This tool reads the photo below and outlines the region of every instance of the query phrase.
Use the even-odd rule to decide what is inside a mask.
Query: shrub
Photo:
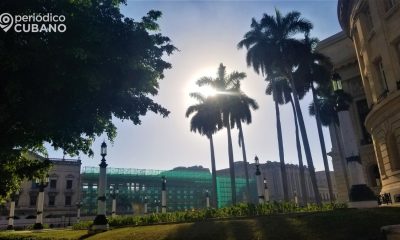
[[[81,221],[78,223],[73,224],[72,229],[77,230],[86,230],[90,228],[93,223],[93,221]]]

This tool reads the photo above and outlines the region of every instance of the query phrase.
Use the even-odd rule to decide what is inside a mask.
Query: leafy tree
[[[27,0],[15,1],[1,1],[0,9],[13,15],[21,15],[35,13],[65,15],[67,30],[63,33],[19,33],[12,31],[0,32],[0,130],[0,173],[3,177],[6,169],[10,169],[8,173],[11,180],[4,185],[0,196],[4,197],[25,177],[29,177],[30,163],[23,166],[18,164],[21,159],[21,151],[29,150],[34,151],[43,147],[43,142],[49,142],[56,149],[62,148],[66,154],[75,155],[80,152],[92,155],[91,145],[95,137],[105,132],[111,141],[116,135],[116,128],[112,122],[113,117],[124,120],[129,120],[136,124],[141,124],[140,117],[151,111],[164,117],[168,116],[169,111],[150,98],[158,93],[158,80],[162,79],[164,70],[171,68],[170,64],[161,58],[166,54],[171,54],[175,49],[169,38],[158,32],[157,20],[162,14],[158,11],[151,11],[139,21],[125,17],[120,12],[119,6],[127,2],[123,0],[84,0],[62,1],[31,1]]]
[[[231,123],[232,127],[237,126],[239,133],[238,139],[239,145],[242,149],[242,152],[244,167],[246,182],[246,191],[247,201],[251,200],[250,199],[250,189],[248,167],[247,158],[242,125],[242,122],[249,124],[252,122],[252,118],[251,109],[256,110],[258,109],[258,105],[256,101],[248,96],[243,92],[241,91],[240,86],[240,81],[236,80],[233,84],[232,92],[231,96],[232,96],[231,100],[233,105],[230,117],[231,117]]]
[[[199,93],[191,93],[190,96],[198,100],[198,103],[189,107],[186,112],[186,117],[188,117],[193,114],[194,114],[191,119],[190,126],[191,131],[204,135],[209,139],[210,147],[211,158],[212,174],[212,201],[216,209],[218,207],[216,169],[214,148],[213,139],[212,135],[222,128],[223,125],[221,116],[220,111],[216,102],[216,97],[209,96],[211,97],[206,98]]]
[[[300,84],[295,82],[294,71],[301,61],[301,57],[305,50],[304,44],[300,40],[296,38],[296,34],[308,34],[312,28],[312,24],[309,21],[302,18],[300,13],[295,11],[290,12],[283,16],[280,11],[276,9],[275,16],[264,14],[262,19],[258,22],[252,18],[251,30],[244,35],[244,39],[237,44],[239,48],[245,47],[248,50],[246,58],[247,64],[250,66],[258,73],[266,74],[268,79],[269,74],[274,72],[281,77],[286,79],[291,86],[293,98],[300,130],[302,137],[306,157],[315,196],[316,203],[321,205],[321,198],[318,190],[313,162],[311,152],[299,101],[299,95],[296,86]]]

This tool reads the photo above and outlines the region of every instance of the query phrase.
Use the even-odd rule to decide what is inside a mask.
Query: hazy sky
[[[128,1],[128,5],[122,7],[122,12],[127,16],[138,20],[152,9],[163,11],[163,15],[159,22],[162,34],[171,38],[174,45],[180,50],[165,59],[172,64],[172,69],[165,72],[165,78],[160,83],[159,95],[154,99],[172,112],[167,119],[149,112],[142,120],[142,125],[136,126],[128,121],[113,120],[118,128],[118,135],[113,145],[108,142],[108,154],[106,158],[110,167],[118,167],[156,169],[170,169],[177,166],[187,166],[200,165],[210,168],[210,157],[209,142],[207,138],[191,132],[189,128],[190,119],[185,118],[185,112],[188,106],[194,103],[187,94],[196,90],[194,82],[202,76],[215,77],[219,63],[226,65],[228,73],[235,70],[247,73],[247,77],[242,83],[243,91],[258,102],[260,109],[253,113],[253,123],[243,127],[248,160],[252,162],[256,153],[262,162],[279,160],[276,132],[275,111],[271,97],[264,94],[266,85],[262,76],[255,74],[253,70],[247,67],[245,60],[246,51],[237,49],[236,45],[250,28],[251,18],[260,19],[264,13],[273,14],[275,6],[283,13],[293,10],[301,12],[303,17],[311,21],[314,25],[311,35],[322,40],[340,31],[336,13],[337,1],[211,1]],[[286,163],[297,163],[293,118],[291,105],[281,107],[281,114]],[[301,103],[316,170],[323,170],[323,165],[316,127],[315,119],[308,116],[308,106],[312,100],[307,96]],[[214,136],[217,169],[228,168],[228,157],[226,129],[223,129]],[[80,156],[84,166],[95,166],[99,164],[99,149],[104,137],[99,137],[93,146],[95,157]],[[233,129],[232,134],[235,161],[242,161],[242,154],[237,141],[238,131]],[[328,130],[324,129],[327,150],[330,151],[331,145]],[[49,151],[50,157],[63,157],[61,152]]]

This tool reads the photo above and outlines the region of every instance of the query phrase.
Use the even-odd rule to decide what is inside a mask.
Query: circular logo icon
[[[13,16],[11,14],[7,13],[2,13],[0,16],[0,28],[1,28],[6,32],[12,27],[13,23]]]

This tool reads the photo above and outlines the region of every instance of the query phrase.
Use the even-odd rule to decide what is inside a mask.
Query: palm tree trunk
[[[313,85],[313,83],[311,83],[311,87],[313,98],[315,112],[315,116],[320,143],[323,160],[328,187],[330,199],[331,203],[335,201],[335,197],[333,193],[332,184],[331,180],[330,173],[327,156],[325,144],[324,137],[322,130],[322,127],[319,114],[319,111],[315,89]]]
[[[277,101],[273,101],[275,102],[276,120],[277,136],[278,138],[279,154],[281,171],[283,188],[284,197],[284,201],[288,202],[289,200],[288,191],[288,187],[286,169],[284,157],[283,145],[282,134],[281,126],[280,115],[279,105]]]
[[[290,102],[292,107],[295,125],[296,144],[298,157],[299,162],[300,178],[300,184],[302,196],[302,204],[307,205],[308,197],[307,191],[306,188],[305,178],[304,167],[302,158],[301,143],[300,144],[299,130],[297,120],[297,116],[294,104],[293,99],[294,98],[290,97]]]
[[[210,142],[211,161],[212,179],[212,202],[214,207],[217,208],[218,208],[218,204],[217,189],[217,182],[216,169],[215,158],[213,140],[211,133],[208,137]]]
[[[230,122],[229,124],[229,119],[228,119],[225,124],[226,128],[227,128],[228,142],[228,152],[229,160],[230,174],[231,182],[232,200],[232,204],[235,205],[236,203],[236,187],[234,161],[232,144],[231,131]]]
[[[303,117],[299,102],[299,98],[295,86],[293,77],[290,70],[286,72],[289,73],[289,78],[292,90],[293,97],[296,109],[297,116],[301,134],[302,136],[303,144],[307,161],[307,163],[313,188],[316,204],[322,206],[321,197],[317,186],[317,182],[311,153],[308,139],[306,131]]]
[[[242,126],[240,121],[238,121],[239,137],[239,141],[241,141],[242,152],[243,156],[244,167],[246,182],[246,198],[247,202],[251,202],[250,199],[250,190],[249,179],[248,168],[246,152],[244,139]]]

